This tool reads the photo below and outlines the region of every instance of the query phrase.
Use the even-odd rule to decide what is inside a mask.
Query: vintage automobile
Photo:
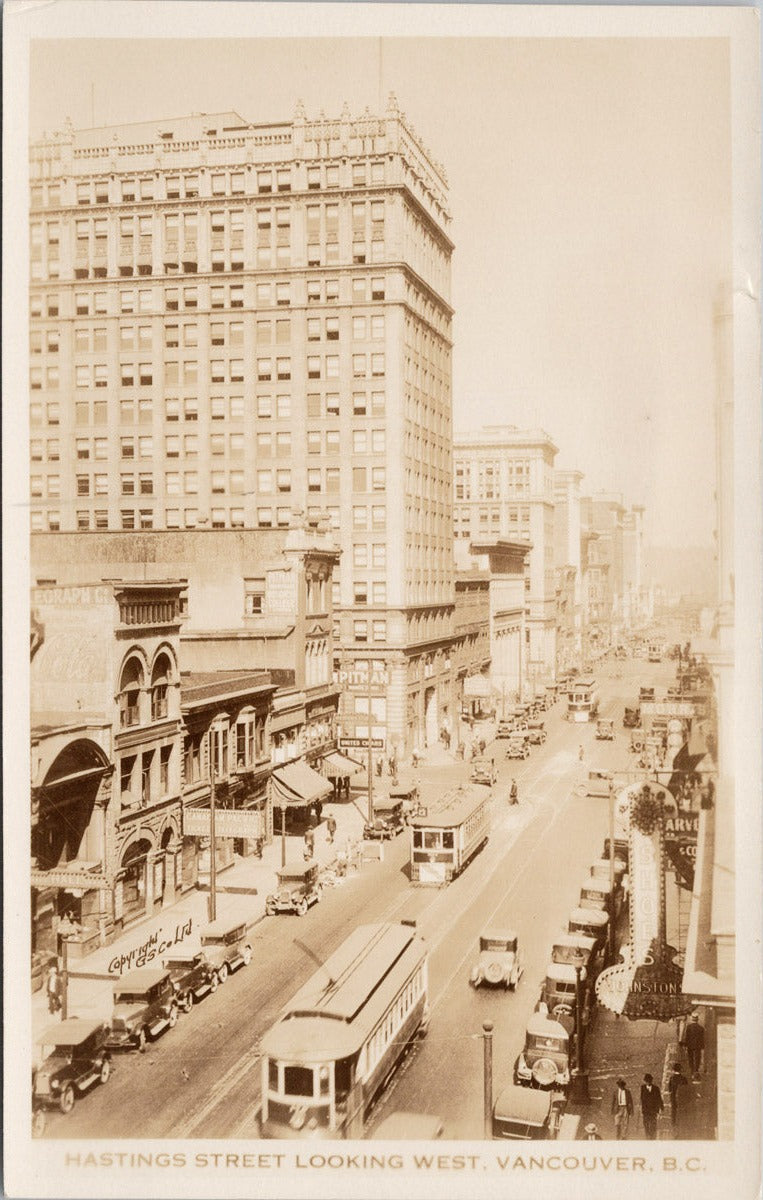
[[[374,817],[373,822],[365,822],[363,830],[363,837],[368,840],[391,840],[406,828],[403,812],[403,800],[387,796],[374,800]]]
[[[548,1014],[555,1019],[574,1015],[576,1007],[576,966],[570,963],[552,962],[547,965],[545,978],[536,1011]],[[586,968],[581,966],[580,971],[580,988],[583,1025],[587,1024],[589,1013],[589,984]]]
[[[623,725],[626,728],[636,728],[640,725],[641,717],[641,711],[639,706],[624,708]]]
[[[515,729],[515,721],[512,719],[499,721],[496,731],[495,736],[496,739],[504,739],[511,738]]]
[[[527,1023],[524,1048],[515,1064],[515,1084],[546,1089],[566,1089],[570,1082],[570,1068],[571,1054],[574,1041],[574,1021],[566,1015],[555,1020],[541,1011],[531,1015]]]
[[[573,934],[580,933],[595,939],[598,947],[603,947],[606,940],[609,920],[608,914],[601,908],[576,907],[571,911],[568,921],[568,932]]]
[[[129,972],[113,985],[113,1012],[106,1046],[110,1049],[127,1049],[136,1048],[143,1053],[149,1038],[153,1038],[168,1028],[174,1027],[178,1018],[178,1006],[176,993],[169,971],[161,968],[141,968]]]
[[[321,899],[322,887],[318,878],[319,864],[314,860],[306,861],[294,860],[287,863],[278,870],[278,886],[275,892],[267,896],[265,906],[266,915],[271,916],[277,913],[292,912],[300,916],[305,915],[311,905],[316,903]]]
[[[530,748],[527,738],[524,733],[515,733],[510,736],[506,753],[506,758],[511,759],[526,759],[530,753]]]
[[[163,965],[170,973],[179,1006],[184,1012],[188,1012],[196,1001],[217,990],[218,984],[217,972],[201,951],[195,953],[178,951],[164,958]]]
[[[33,1074],[33,1109],[36,1113],[45,1108],[58,1107],[62,1113],[68,1114],[74,1106],[75,1098],[97,1083],[107,1083],[111,1072],[111,1059],[107,1044],[110,1029],[105,1022],[75,1018],[70,1018],[46,1029],[37,1040],[42,1049],[42,1062]]]
[[[250,963],[252,955],[251,946],[247,938],[247,923],[238,919],[234,920],[222,918],[217,920],[206,927],[201,933],[201,945],[204,955],[215,969],[219,984],[226,981],[228,974]]]
[[[433,1115],[415,1112],[398,1111],[390,1114],[379,1125],[372,1135],[373,1140],[418,1140],[423,1141],[440,1139],[445,1136],[445,1129],[442,1120],[438,1117]]]
[[[597,939],[581,933],[557,933],[555,938],[551,954],[552,963],[565,964],[573,966],[578,965],[585,968],[590,974],[596,963],[598,947]]]
[[[471,782],[493,786],[497,779],[497,772],[494,759],[480,758],[472,759],[469,778]]]
[[[401,774],[397,782],[391,781],[389,785],[388,792],[390,800],[401,801],[403,819],[406,825],[415,816],[426,815],[426,808],[421,804],[418,784],[414,778]]]
[[[534,1091],[518,1085],[508,1085],[500,1091],[494,1104],[492,1118],[492,1138],[512,1140],[551,1140],[557,1136],[559,1119],[563,1101],[545,1092]]]
[[[625,871],[628,867],[629,855],[629,845],[627,839],[620,837],[615,837],[614,842],[614,849],[615,859],[624,864]],[[604,839],[602,854],[602,858],[609,862],[610,846],[610,841],[608,837]]]
[[[530,744],[539,745],[545,743],[547,735],[544,726],[544,721],[534,720],[528,723],[528,730],[527,739]]]
[[[644,750],[646,743],[646,736],[643,728],[640,727],[631,729],[630,748],[633,753],[640,753]]]
[[[607,718],[598,718],[596,726],[595,737],[599,740],[614,740],[615,735],[614,728],[614,720]]]
[[[580,890],[579,908],[584,909],[589,908],[602,910],[609,916],[617,920],[622,906],[622,889],[616,881],[613,891],[610,887],[609,876],[605,879],[597,878],[591,875],[582,882]]]
[[[501,929],[487,929],[480,936],[478,961],[470,973],[470,982],[475,988],[484,983],[493,986],[515,989],[523,973],[524,969],[521,953],[518,948],[518,937],[515,931]]]
[[[607,856],[595,861],[591,866],[591,873],[592,877],[609,882],[611,869],[609,856]],[[617,855],[616,849],[612,867],[616,885],[622,885],[623,877],[626,871],[626,862]]]
[[[655,687],[647,687],[641,686],[639,693],[639,703],[648,702],[653,702],[655,698]]]

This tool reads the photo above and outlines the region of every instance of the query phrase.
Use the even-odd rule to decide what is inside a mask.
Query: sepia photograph
[[[205,3],[8,2],[5,11],[4,250],[4,529],[5,1193],[10,1196],[593,1196],[754,1197],[760,1193],[761,612],[759,27],[755,8]]]

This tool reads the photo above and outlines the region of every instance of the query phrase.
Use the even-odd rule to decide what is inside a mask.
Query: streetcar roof
[[[595,680],[591,677],[587,677],[585,678],[578,678],[568,683],[568,689],[571,691],[575,691],[587,689],[592,689],[595,685]]]
[[[480,805],[487,803],[484,792],[480,787],[473,790],[465,788],[459,788],[454,791],[446,794],[443,803],[435,813],[430,810],[426,816],[416,816],[412,818],[411,824],[417,828],[445,828],[461,826]]]
[[[426,952],[412,925],[378,924],[374,925],[359,925],[325,963],[292,998],[283,1010],[279,1027],[302,1024],[316,1020],[325,1036],[326,1031],[325,1018],[346,1022],[352,1022],[364,1008],[376,1012],[377,1000],[393,993]]]

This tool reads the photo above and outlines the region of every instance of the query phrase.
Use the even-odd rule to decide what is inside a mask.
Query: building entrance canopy
[[[331,795],[333,788],[327,780],[303,762],[295,762],[280,767],[273,771],[272,775],[274,803],[280,807],[306,807]]]
[[[322,765],[326,776],[331,779],[342,779],[349,778],[364,769],[362,765],[353,759],[338,752],[332,752],[324,757]]]

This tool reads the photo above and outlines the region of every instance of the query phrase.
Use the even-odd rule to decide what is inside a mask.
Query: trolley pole
[[[483,1026],[483,1050],[484,1072],[484,1135],[486,1139],[492,1139],[492,1094],[493,1090],[492,1077],[492,1045],[494,1024],[490,1021],[484,1021]]]

